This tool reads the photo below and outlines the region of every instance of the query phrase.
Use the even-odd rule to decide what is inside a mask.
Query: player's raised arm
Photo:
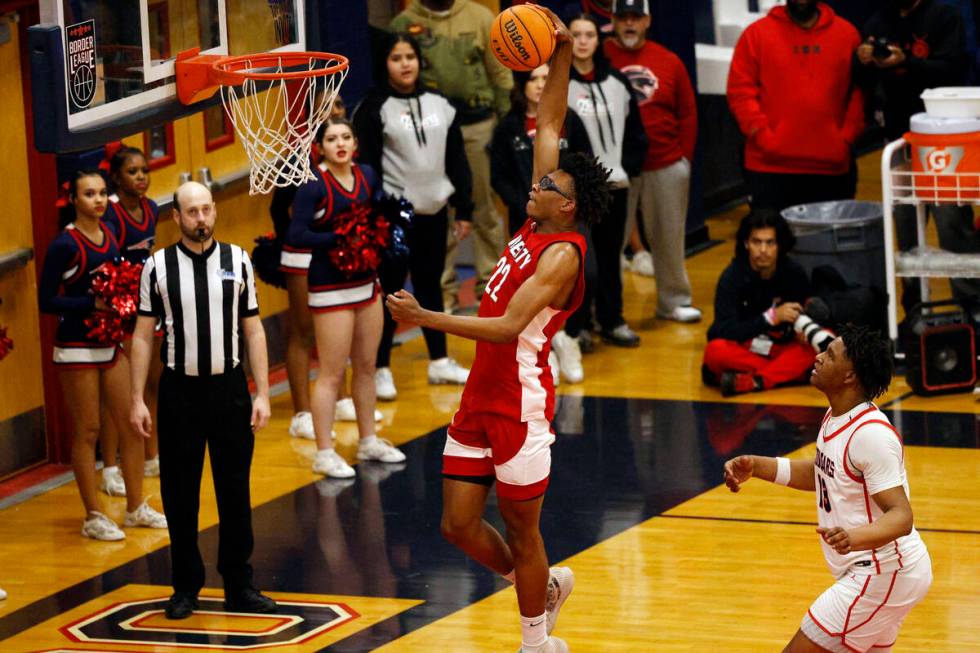
[[[732,492],[738,492],[742,484],[753,477],[805,491],[815,491],[815,484],[813,468],[814,459],[797,460],[749,455],[742,455],[727,461],[724,466],[724,477],[725,483]]]
[[[550,9],[539,7],[548,14],[555,26],[557,44],[550,61],[549,73],[539,102],[534,149],[534,163],[532,182],[536,182],[544,175],[556,170],[559,165],[559,141],[567,110],[569,76],[572,56],[572,46],[570,32],[563,22]]]
[[[395,321],[412,323],[469,339],[500,343],[513,341],[544,308],[550,306],[558,308],[568,299],[575,285],[581,262],[581,255],[577,248],[569,243],[557,243],[547,248],[541,256],[536,271],[522,284],[508,304],[504,315],[497,317],[456,316],[422,309],[411,294],[403,290],[387,296],[386,304]]]

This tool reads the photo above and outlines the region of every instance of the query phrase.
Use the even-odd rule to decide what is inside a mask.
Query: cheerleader
[[[109,203],[105,181],[97,170],[84,170],[76,173],[69,185],[69,205],[62,220],[63,230],[49,246],[44,262],[39,291],[40,311],[59,315],[53,355],[62,387],[65,403],[71,414],[74,426],[71,459],[86,515],[81,531],[83,536],[108,541],[122,540],[126,536],[116,523],[102,512],[97,496],[95,450],[100,428],[100,406],[104,400],[109,415],[121,435],[122,471],[128,489],[124,525],[166,529],[167,519],[142,499],[143,453],[142,442],[129,425],[129,367],[126,358],[117,356],[118,346],[100,344],[88,336],[89,329],[83,321],[95,310],[107,310],[108,306],[90,293],[92,274],[100,267],[119,258],[120,252],[115,236],[101,220]]]
[[[279,270],[284,273],[289,305],[289,327],[286,350],[286,370],[294,412],[288,431],[292,437],[314,440],[315,436],[310,407],[310,392],[309,385],[310,367],[309,362],[314,342],[312,315],[307,304],[308,294],[308,271],[311,258],[311,250],[290,242],[288,236],[292,204],[297,190],[296,186],[276,187],[273,193],[269,209],[277,238],[282,244]],[[356,421],[356,413],[351,397],[338,398],[335,410],[335,421]],[[337,95],[332,106],[330,118],[346,118],[346,109],[341,97]],[[375,411],[375,421],[380,421],[383,417],[379,411]],[[314,166],[318,161],[318,157],[311,157]]]
[[[116,192],[111,196],[103,220],[113,233],[119,245],[122,257],[134,263],[142,264],[152,251],[155,241],[155,231],[159,213],[158,205],[146,196],[150,183],[150,170],[143,152],[137,148],[122,146],[109,156],[109,170],[110,180]],[[104,464],[100,488],[109,496],[125,496],[125,483],[117,465],[119,436],[111,421],[104,416],[100,441]],[[161,339],[156,339],[146,391],[146,401],[152,413],[156,412],[156,384],[162,370],[162,363],[159,353]],[[144,442],[144,477],[159,476],[159,463],[155,422],[150,439]],[[128,348],[122,351],[128,357]]]
[[[314,331],[320,366],[311,396],[311,408],[318,450],[313,465],[314,472],[337,478],[351,478],[355,472],[334,449],[332,433],[336,401],[344,379],[345,365],[348,357],[352,365],[352,393],[360,438],[357,459],[395,463],[405,460],[403,452],[375,435],[375,358],[383,326],[383,317],[376,271],[372,269],[346,274],[335,266],[329,252],[337,245],[336,220],[351,209],[369,202],[381,194],[381,185],[373,169],[351,162],[357,145],[350,122],[332,117],[320,129],[316,139],[323,159],[317,168],[318,178],[297,189],[288,235],[289,241],[312,250],[308,276],[308,305],[313,314]]]

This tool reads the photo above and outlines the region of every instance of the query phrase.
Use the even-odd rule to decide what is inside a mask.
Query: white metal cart
[[[980,205],[980,173],[937,174],[932,172],[915,172],[911,171],[910,146],[904,138],[886,145],[882,155],[881,166],[884,217],[883,222],[886,274],[886,287],[888,295],[888,322],[889,336],[894,343],[898,336],[896,277],[921,277],[921,301],[929,301],[928,277],[980,278],[980,254],[959,254],[926,246],[926,228],[927,204]],[[896,252],[893,208],[901,204],[916,206],[918,247],[906,252]]]

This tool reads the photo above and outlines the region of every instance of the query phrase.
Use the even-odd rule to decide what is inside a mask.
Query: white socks
[[[522,653],[540,653],[548,639],[546,614],[542,613],[539,617],[527,617],[521,616],[522,644]]]

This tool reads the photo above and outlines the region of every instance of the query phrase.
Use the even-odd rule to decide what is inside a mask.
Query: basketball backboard
[[[157,124],[194,113],[220,101],[216,98],[193,106],[184,106],[176,99],[175,60],[178,53],[197,47],[205,54],[232,55],[261,52],[319,50],[317,0],[40,0],[41,24],[30,27],[33,104],[36,148],[43,152],[65,152],[89,149]]]

